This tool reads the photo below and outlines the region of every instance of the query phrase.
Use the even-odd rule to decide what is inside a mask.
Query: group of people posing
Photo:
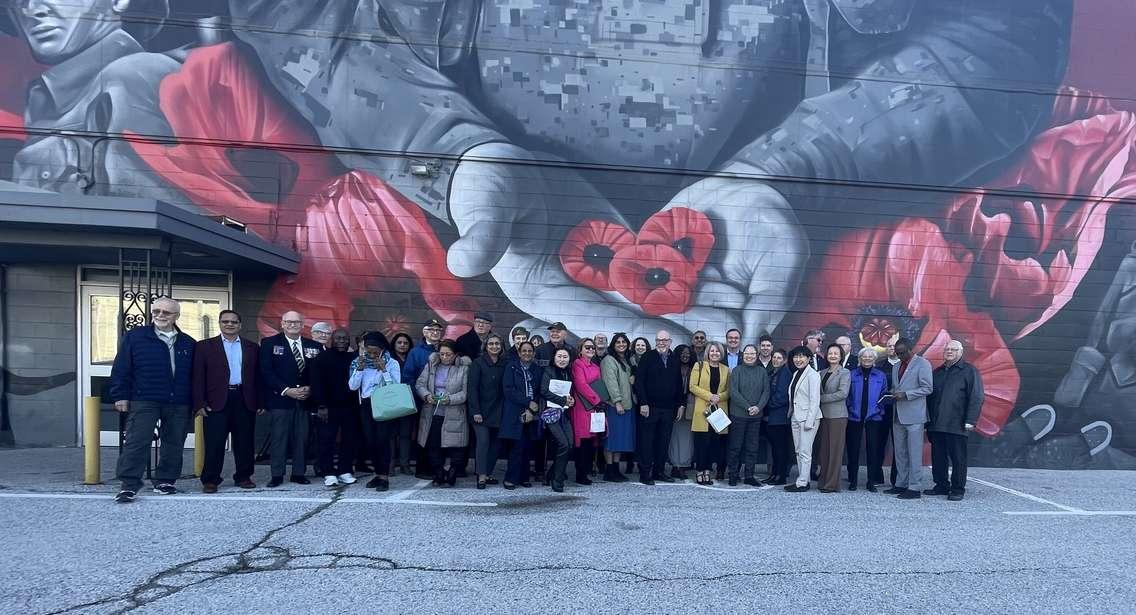
[[[226,439],[231,438],[237,486],[252,489],[254,415],[271,414],[271,487],[282,484],[290,457],[292,482],[306,484],[308,425],[318,429],[318,470],[327,486],[356,483],[353,471],[365,456],[373,466],[368,488],[387,491],[395,461],[409,475],[413,441],[419,450],[416,474],[429,476],[436,486],[452,486],[466,474],[472,451],[477,489],[500,484],[506,489],[530,488],[536,480],[560,493],[566,488],[568,462],[573,461],[575,484],[590,485],[595,475],[612,482],[627,481],[621,463],[644,484],[692,479],[699,484],[784,485],[787,492],[809,491],[812,480],[823,493],[840,491],[843,466],[849,491],[859,488],[863,451],[866,490],[880,491],[889,434],[894,450],[890,493],[909,500],[927,493],[961,500],[966,489],[966,440],[981,410],[983,394],[978,371],[962,359],[962,343],[950,341],[938,369],[912,351],[910,340],[896,339],[882,357],[870,347],[853,354],[851,340],[843,335],[822,350],[824,333],[812,330],[793,350],[778,349],[769,335],[743,347],[739,330],[728,331],[724,344],[695,331],[690,343],[675,347],[668,331],[658,331],[653,342],[619,333],[580,339],[573,345],[562,322],[548,325],[548,342],[517,326],[507,340],[492,331],[493,315],[478,312],[472,329],[455,340],[443,339],[443,324],[427,320],[417,345],[403,332],[391,338],[372,331],[353,339],[347,330],[313,325],[314,340],[302,336],[304,317],[293,311],[282,316],[282,332],[255,344],[240,337],[240,315],[228,309],[220,315],[221,336],[195,343],[176,328],[177,303],[164,298],[155,303],[152,325],[127,334],[112,371],[112,394],[120,411],[130,412],[118,473],[123,485],[117,500],[131,502],[139,488],[150,435],[159,422],[163,446],[154,481],[156,493],[174,493],[189,409],[204,417],[206,446],[203,491],[214,494],[220,484]],[[372,419],[369,400],[378,388],[395,384],[410,386],[418,412],[389,420]],[[931,441],[934,488],[920,492],[925,428]],[[766,462],[769,474],[759,483],[756,473]],[[495,477],[501,458],[507,459],[501,480]]]

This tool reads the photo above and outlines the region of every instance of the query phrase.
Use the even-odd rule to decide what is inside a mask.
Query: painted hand
[[[699,274],[691,306],[679,319],[689,330],[704,329],[712,339],[724,339],[727,329],[738,328],[745,340],[773,330],[796,299],[803,268],[810,254],[808,241],[788,201],[772,187],[754,180],[709,177],[694,184],[679,192],[664,209],[689,208],[708,216],[713,227],[714,246]]]
[[[650,316],[620,293],[578,283],[567,274],[559,254],[566,232],[585,220],[607,221],[625,228],[623,217],[584,180],[563,168],[545,169],[530,163],[533,155],[511,144],[491,143],[470,150],[454,172],[449,199],[450,215],[460,236],[447,253],[448,268],[457,277],[468,278],[490,273],[510,300],[524,313],[546,322],[562,321],[573,331],[625,331],[630,337],[651,336],[661,328],[674,327],[670,321]],[[610,255],[601,254],[596,257],[610,259]]]

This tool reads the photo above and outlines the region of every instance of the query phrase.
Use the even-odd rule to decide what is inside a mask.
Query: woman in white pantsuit
[[[821,392],[820,388],[821,376],[811,365],[812,353],[806,346],[800,346],[791,350],[789,359],[794,371],[789,389],[790,401],[790,421],[798,468],[798,476],[794,484],[785,486],[785,490],[791,492],[803,492],[809,490],[809,474],[811,463],[813,445],[821,416],[820,400]]]

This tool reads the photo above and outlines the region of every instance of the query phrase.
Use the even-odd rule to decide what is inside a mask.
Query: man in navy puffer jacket
[[[195,340],[175,327],[181,308],[176,301],[163,297],[154,302],[151,309],[152,326],[133,329],[124,336],[112,367],[110,393],[117,411],[127,414],[125,439],[117,465],[117,477],[121,483],[121,489],[115,499],[122,504],[132,501],[143,484],[142,480],[154,427],[160,423],[160,456],[153,480],[155,493],[166,495],[177,493],[174,483],[181,474],[184,444],[190,415],[191,393],[191,375]]]

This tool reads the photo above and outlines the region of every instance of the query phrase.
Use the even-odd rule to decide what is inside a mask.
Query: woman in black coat
[[[498,334],[488,334],[481,353],[472,363],[469,376],[467,407],[470,423],[476,436],[475,469],[477,476],[477,489],[484,489],[487,484],[498,484],[492,476],[498,456],[498,436],[501,423],[503,396],[503,380],[506,362],[503,355],[504,343]]]
[[[563,492],[566,479],[566,468],[574,441],[573,428],[570,421],[568,409],[574,405],[574,400],[570,394],[563,396],[553,393],[550,389],[551,380],[562,380],[571,381],[571,372],[569,367],[571,360],[570,352],[565,348],[556,350],[549,367],[544,370],[540,391],[543,400],[560,406],[561,411],[557,413],[555,408],[543,408],[541,414],[541,420],[548,435],[551,444],[555,445],[554,462],[548,473],[548,480],[554,492]]]
[[[535,363],[535,346],[526,340],[517,347],[518,357],[510,360],[503,370],[503,402],[498,436],[500,440],[508,443],[509,451],[503,487],[512,491],[516,486],[531,487],[529,480],[529,450],[531,443],[542,437],[540,418],[540,386],[542,379],[542,368]]]

